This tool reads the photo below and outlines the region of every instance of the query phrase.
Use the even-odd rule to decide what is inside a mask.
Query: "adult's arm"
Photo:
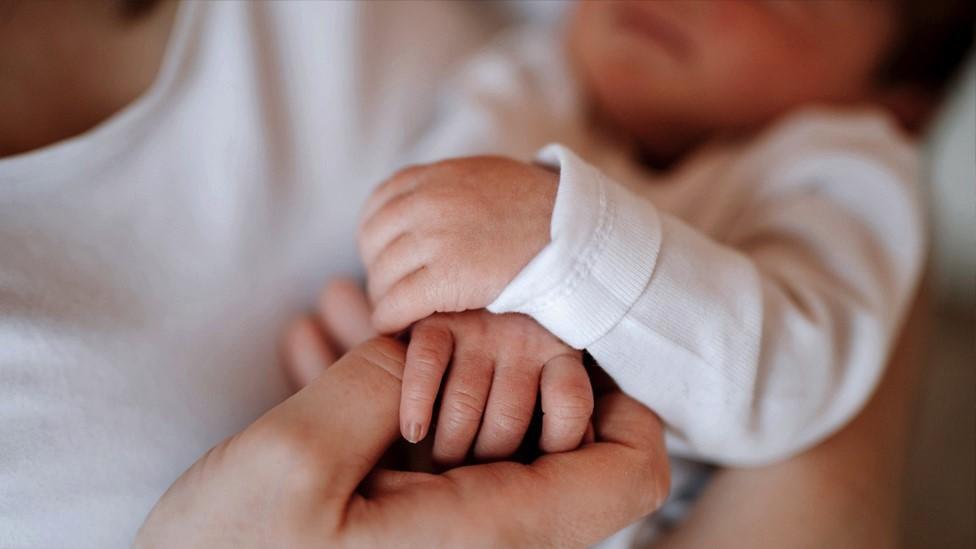
[[[545,455],[528,465],[506,462],[456,468],[442,475],[373,470],[379,457],[398,435],[397,414],[404,355],[403,345],[391,339],[375,338],[353,349],[304,389],[201,457],[161,498],[139,532],[136,547],[304,547],[328,545],[429,546],[432,541],[446,545],[520,546],[527,545],[583,546],[595,542],[658,507],[668,493],[668,473],[660,421],[644,407],[618,392],[599,399],[594,424],[596,440],[573,452]]]
[[[879,389],[859,416],[840,432],[807,452],[780,464],[754,469],[726,469],[717,474],[685,523],[659,545],[662,549],[747,547],[751,549],[845,547],[869,549],[897,546],[899,513],[916,393],[921,371],[925,320],[925,295],[915,303]]]

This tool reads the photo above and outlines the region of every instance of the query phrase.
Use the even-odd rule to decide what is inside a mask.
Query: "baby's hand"
[[[592,389],[579,352],[567,346],[527,316],[516,314],[494,315],[483,310],[451,314],[438,314],[421,321],[412,328],[403,377],[400,410],[401,431],[407,440],[417,442],[428,434],[435,399],[446,371],[446,375],[435,433],[433,456],[435,461],[448,466],[462,463],[474,442],[474,458],[483,460],[507,457],[516,451],[527,431],[535,406],[537,391],[541,394],[543,421],[540,449],[545,452],[568,451],[579,445],[587,429],[593,408]]]
[[[361,254],[367,269],[369,295],[374,304],[373,323],[379,331],[387,333],[399,330],[436,312],[457,312],[484,308],[491,303],[517,274],[549,241],[549,227],[558,181],[558,175],[539,167],[500,157],[476,157],[451,160],[402,170],[381,186],[370,199],[364,212],[359,241]]]

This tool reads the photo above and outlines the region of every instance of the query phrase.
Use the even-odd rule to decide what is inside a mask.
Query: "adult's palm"
[[[657,508],[667,495],[669,479],[661,426],[654,413],[619,392],[599,398],[594,421],[595,440],[572,452],[541,456],[529,465],[505,462],[460,467],[439,475],[374,469],[376,462],[399,434],[397,414],[404,354],[403,344],[388,338],[374,338],[354,348],[308,386],[199,459],[161,498],[139,532],[136,547],[311,547],[332,546],[531,545],[583,546],[598,540]]]

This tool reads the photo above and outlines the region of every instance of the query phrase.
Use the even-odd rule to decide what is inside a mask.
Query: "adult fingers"
[[[574,449],[579,446],[587,430],[594,407],[593,391],[579,355],[563,354],[553,358],[544,365],[539,383],[541,404],[543,415],[540,442],[540,449],[547,453],[562,452]]]
[[[298,506],[308,505],[309,510],[326,502],[326,511],[333,511],[346,505],[356,488],[397,436],[397,413],[405,351],[401,343],[389,338],[377,338],[368,341],[351,350],[312,383],[261,417],[238,437],[238,445],[251,443],[250,451],[279,456],[269,461],[280,465],[280,482],[290,487],[288,492]]]
[[[317,323],[312,317],[306,315],[299,318],[286,331],[283,342],[283,361],[286,372],[295,389],[303,388],[324,372],[337,358],[336,354],[331,347],[325,340]]]
[[[445,544],[462,544],[474,539],[486,545],[541,545],[561,547],[585,547],[603,539],[660,506],[667,494],[669,479],[661,425],[654,414],[620,392],[598,400],[596,430],[599,441],[570,452],[544,455],[528,466],[506,461],[455,468],[441,475],[396,475],[377,483],[378,493],[369,504],[349,507],[343,529],[349,544],[428,546],[433,539]]]
[[[435,435],[433,454],[434,461],[445,466],[452,466],[462,462],[476,436],[490,388],[492,379],[493,362],[490,356],[474,350],[465,348],[463,340],[458,342],[454,357],[443,392]]]
[[[514,453],[518,448],[527,430],[533,414],[538,387],[540,366],[537,361],[521,357],[508,361],[503,361],[496,365],[483,421],[475,443],[474,456],[478,459],[487,460],[504,458]]]
[[[476,513],[480,516],[492,516],[491,529],[486,535],[503,531],[508,539],[543,540],[554,546],[584,546],[599,541],[659,507],[668,495],[670,477],[661,424],[655,414],[620,392],[599,399],[596,410],[597,441],[574,451],[544,455],[528,466],[503,462],[460,468],[445,473],[457,486],[459,505],[451,511],[460,516]]]
[[[344,352],[377,335],[372,325],[370,305],[360,284],[351,278],[337,278],[330,281],[322,291],[319,301],[319,313],[321,321],[326,331],[339,347],[338,352]]]
[[[416,443],[425,437],[429,429],[434,403],[439,390],[444,373],[450,361],[453,348],[453,337],[448,327],[436,317],[416,324],[411,332],[411,339],[407,350],[400,405],[400,425],[401,433],[409,442]]]

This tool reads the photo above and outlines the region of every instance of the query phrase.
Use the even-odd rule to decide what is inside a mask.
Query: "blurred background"
[[[932,547],[976,548],[976,60],[971,57],[966,70],[927,139],[926,152],[932,235],[931,269],[935,306],[916,427],[916,441],[910,460],[911,466],[904,509],[904,546],[913,548]]]

